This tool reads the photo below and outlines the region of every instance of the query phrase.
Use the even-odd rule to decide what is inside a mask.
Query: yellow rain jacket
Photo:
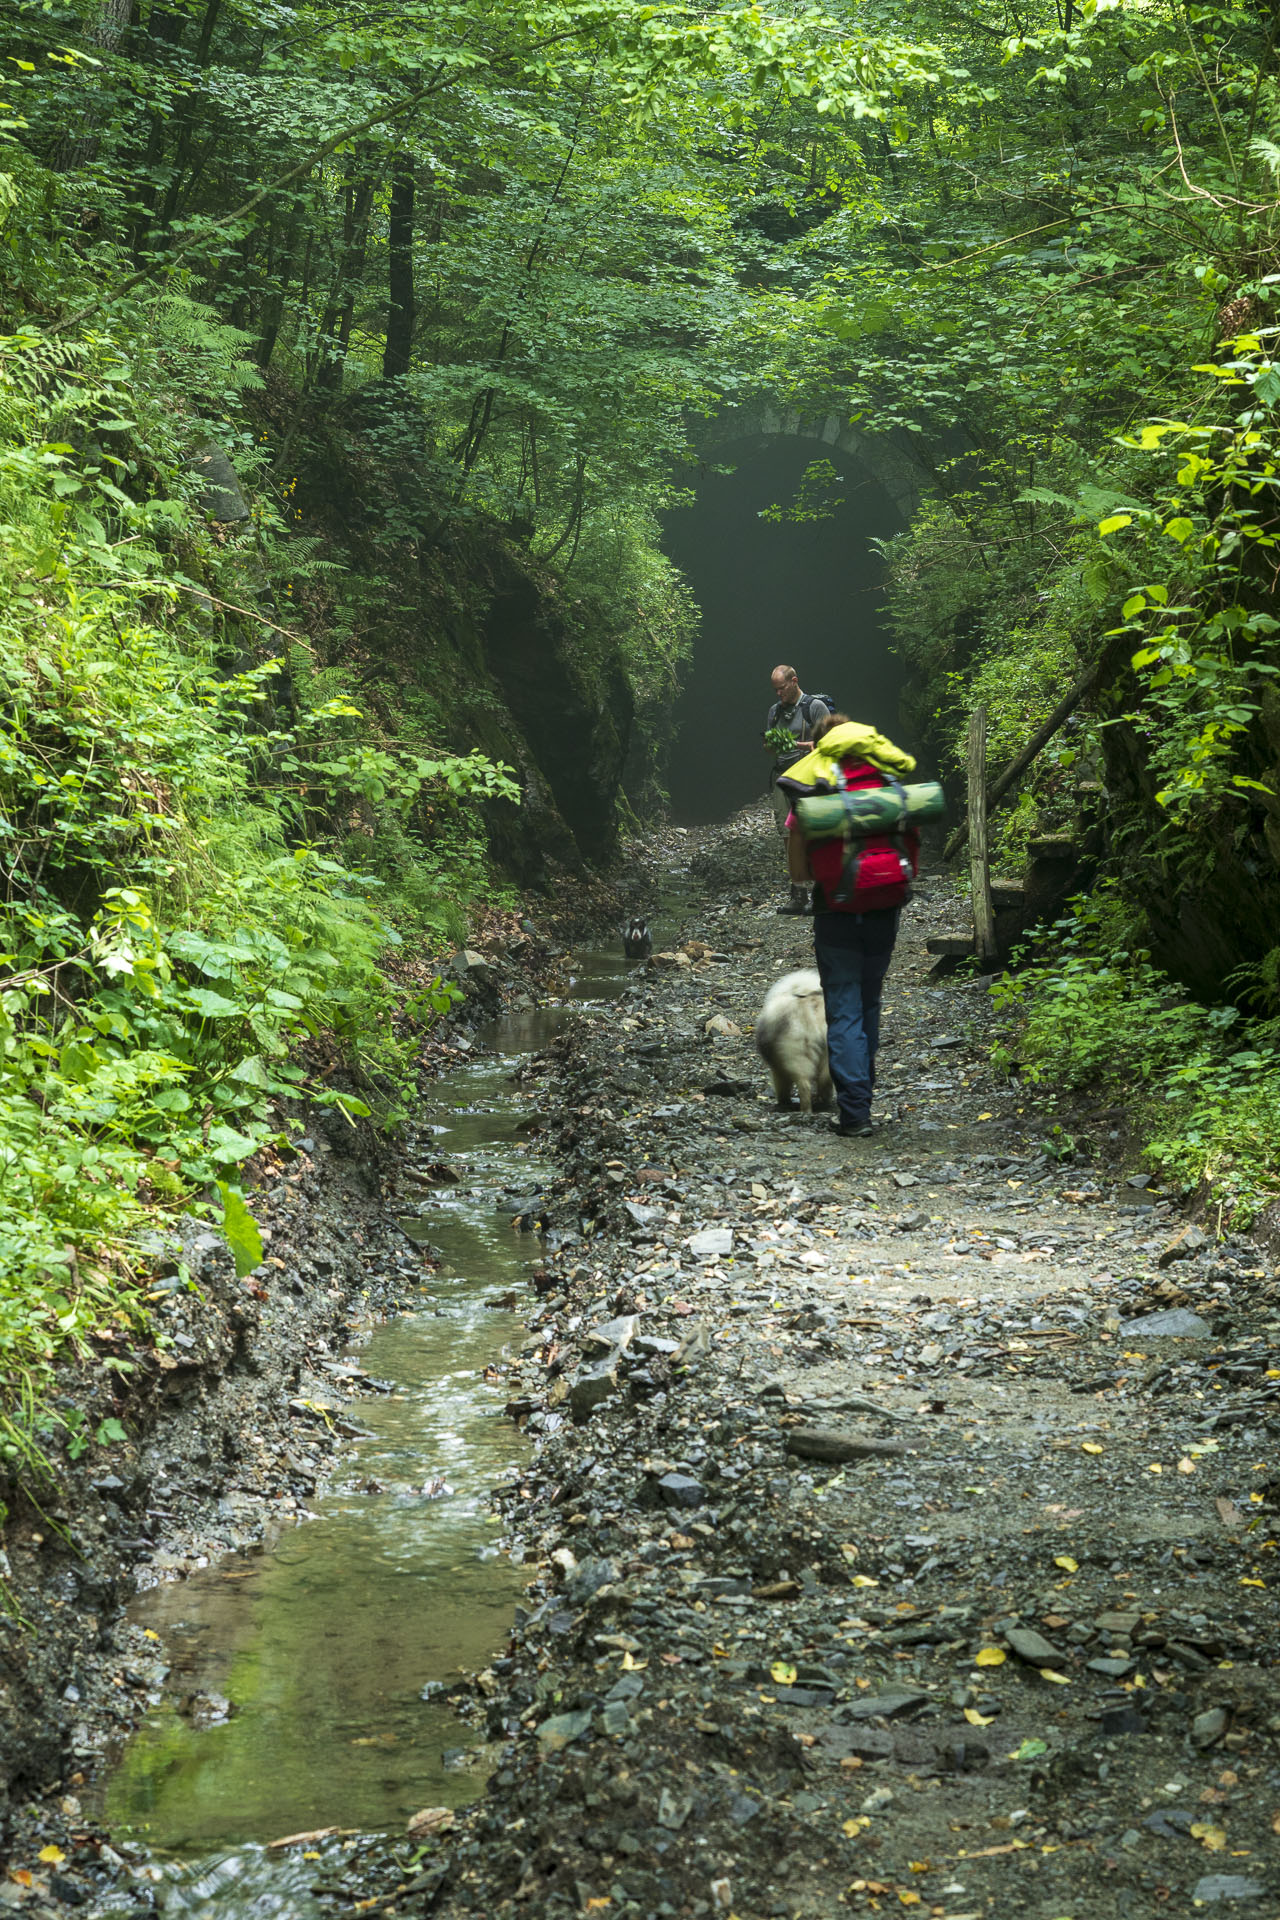
[[[869,762],[883,772],[901,781],[915,770],[916,761],[873,727],[858,722],[850,722],[830,728],[811,753],[789,767],[778,778],[779,785],[789,788],[823,786],[835,787],[838,762],[849,755]]]

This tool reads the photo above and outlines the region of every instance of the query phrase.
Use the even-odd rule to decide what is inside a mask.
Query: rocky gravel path
[[[877,1134],[855,1141],[771,1106],[749,1028],[769,983],[811,957],[807,923],[775,916],[777,848],[762,809],[717,830],[660,839],[655,882],[699,906],[614,1004],[581,1010],[553,1049],[521,1069],[538,1155],[556,1155],[560,1178],[522,1214],[549,1227],[522,1350],[507,1355],[508,1413],[539,1443],[496,1493],[510,1551],[531,1579],[508,1650],[454,1695],[493,1769],[483,1798],[465,1813],[426,1809],[406,1838],[318,1835],[285,1850],[261,1911],[447,1915],[812,1916],[917,1910],[935,1920],[1133,1920],[1219,1908],[1263,1920],[1280,1917],[1280,1642],[1275,1537],[1280,1524],[1280,1306],[1270,1265],[1254,1245],[1216,1238],[1122,1162],[1123,1111],[1084,1107],[1066,1120],[990,1070],[990,996],[968,977],[934,978],[924,941],[963,917],[945,874],[927,875],[905,921],[888,987]],[[94,1914],[142,1912],[159,1895],[142,1867]]]
[[[945,923],[947,880],[929,877],[905,920],[888,991],[878,1133],[854,1142],[769,1107],[748,1028],[769,982],[810,955],[807,925],[773,915],[761,817],[682,844],[707,902],[611,1009],[587,1014],[531,1079],[566,1170],[548,1211],[556,1230],[526,1348],[510,1365],[511,1411],[543,1440],[533,1463],[499,1492],[511,1539],[533,1576],[511,1649],[459,1697],[493,1741],[497,1767],[484,1803],[412,1862],[387,1863],[378,1899],[399,1911],[767,1916],[878,1912],[1084,1920],[1236,1908],[1266,1920],[1280,1912],[1280,1681],[1275,1538],[1280,1490],[1280,1303],[1258,1250],[1192,1230],[1174,1205],[1116,1163],[1119,1114],[1098,1110],[1068,1143],[1027,1092],[991,1074],[989,996],[972,980],[934,980],[923,941]]]

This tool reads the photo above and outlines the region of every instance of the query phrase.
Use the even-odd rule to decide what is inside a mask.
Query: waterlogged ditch
[[[532,1193],[550,1173],[519,1128],[528,1106],[511,1082],[514,1061],[546,1044],[573,1011],[561,1005],[508,1016],[477,1037],[486,1054],[435,1083],[425,1123],[410,1144],[409,1167],[446,1163],[461,1177],[454,1186],[421,1187],[422,1203],[401,1227],[443,1256],[415,1308],[357,1337],[350,1357],[377,1388],[344,1405],[340,1417],[363,1430],[307,1522],[288,1526],[262,1545],[141,1595],[130,1611],[135,1622],[156,1635],[171,1664],[163,1702],[125,1747],[106,1785],[102,1810],[112,1831],[161,1855],[197,1856],[233,1846],[191,1870],[160,1870],[167,1909],[265,1898],[272,1912],[310,1911],[286,1868],[263,1857],[260,1844],[303,1829],[398,1830],[422,1807],[466,1805],[482,1790],[487,1761],[438,1696],[457,1670],[485,1665],[504,1640],[525,1576],[497,1549],[487,1495],[496,1478],[523,1457],[527,1444],[503,1413],[505,1389],[484,1370],[525,1333],[517,1312],[485,1304],[516,1293],[542,1249],[540,1235],[512,1227],[513,1195]],[[620,990],[623,962],[593,954],[576,971],[568,997],[597,1000]]]

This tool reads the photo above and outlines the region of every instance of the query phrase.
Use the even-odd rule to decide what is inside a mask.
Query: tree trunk
[[[388,303],[382,376],[388,380],[404,377],[409,372],[416,313],[413,256],[416,177],[411,156],[399,154],[394,161],[389,211],[388,242]]]
[[[50,162],[55,172],[66,172],[84,165],[95,156],[98,148],[103,109],[94,89],[87,92],[88,103],[80,129],[74,137],[63,135]],[[129,26],[132,14],[132,0],[103,0],[97,14],[84,36],[88,45],[107,55],[115,53]]]
[[[316,387],[329,391],[340,390],[353,320],[356,285],[362,275],[375,182],[371,173],[348,187],[348,213],[344,223],[343,248],[322,334],[329,336],[330,344],[327,353],[322,340],[322,357],[317,374]]]

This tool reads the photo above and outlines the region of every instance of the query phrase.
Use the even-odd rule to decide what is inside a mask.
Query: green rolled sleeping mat
[[[794,806],[805,840],[819,842],[841,837],[892,833],[920,822],[940,818],[945,810],[944,794],[939,782],[924,782],[905,786],[897,784],[849,792],[819,793],[797,796]]]

